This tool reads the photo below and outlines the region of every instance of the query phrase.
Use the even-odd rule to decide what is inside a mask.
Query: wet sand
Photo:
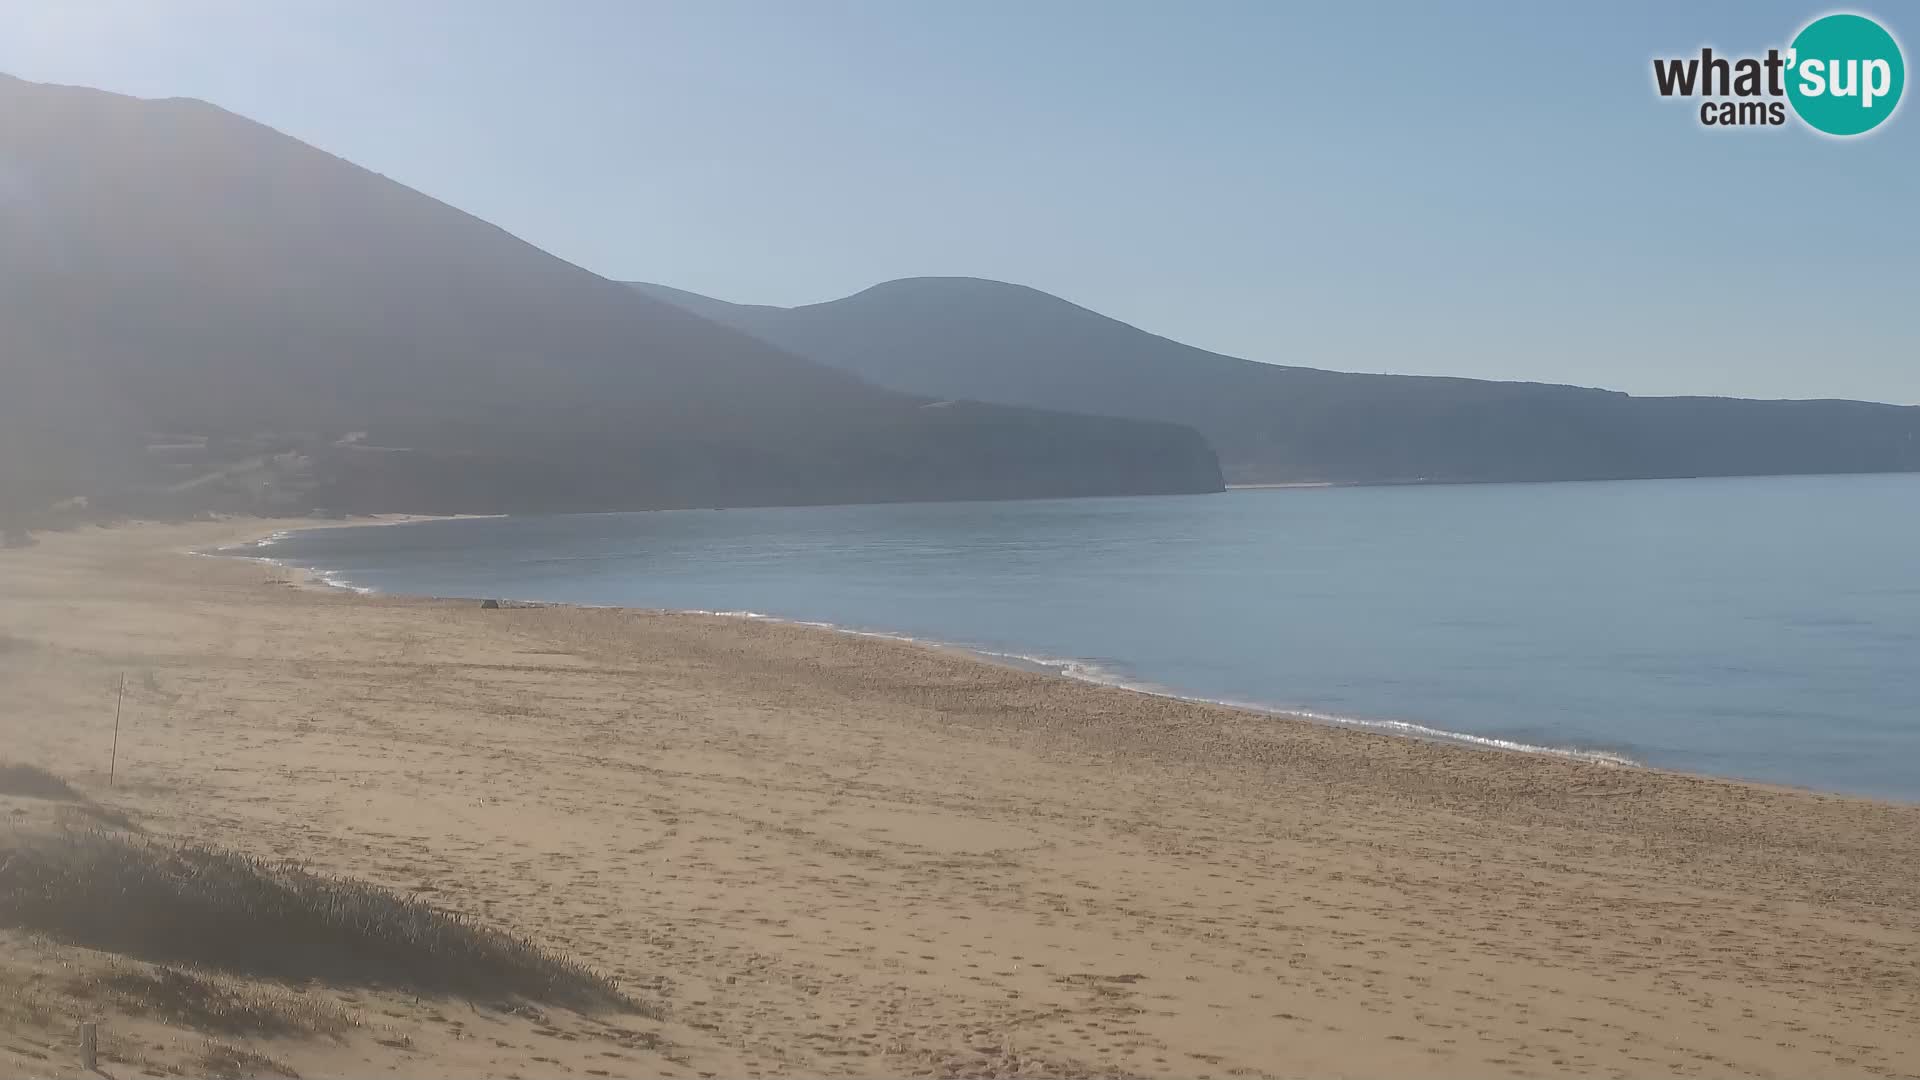
[[[575,952],[666,1010],[658,1055],[614,1057],[583,1027],[526,1029],[488,1043],[447,1031],[430,1002],[380,1021],[410,1033],[403,1045],[306,1046],[278,1039],[272,1053],[308,1076],[353,1073],[581,1074],[1327,1076],[1920,1076],[1920,808],[1707,778],[1417,742],[1116,690],[987,663],[949,650],[754,620],[558,607],[509,610],[300,587],[269,566],[181,553],[294,525],[257,521],[81,530],[0,555],[0,756],[50,766],[152,829],[365,877]],[[130,673],[117,789],[103,785],[120,671]],[[47,946],[12,942],[0,962],[45,962]]]

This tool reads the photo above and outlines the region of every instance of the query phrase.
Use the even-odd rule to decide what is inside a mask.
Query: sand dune
[[[50,766],[151,829],[366,877],[575,952],[665,1010],[612,1036],[589,1019],[476,1022],[463,1004],[388,1002],[376,1020],[406,1039],[260,1040],[261,1049],[309,1076],[354,1073],[536,1075],[1529,1076],[1920,1076],[1920,808],[1701,778],[1432,745],[1127,693],[992,665],[943,650],[763,622],[610,610],[508,609],[291,587],[268,566],[179,553],[286,525],[252,522],[87,530],[0,555],[0,755]],[[115,683],[131,672],[117,788],[104,787]],[[0,964],[60,964],[51,945],[8,939]],[[0,1040],[0,1073],[47,1068],[12,1037]]]

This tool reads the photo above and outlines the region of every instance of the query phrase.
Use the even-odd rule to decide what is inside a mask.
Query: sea
[[[314,570],[336,586],[385,593],[675,609],[801,622],[962,647],[1011,663],[1136,690],[1308,715],[1325,723],[1622,765],[1670,768],[1920,803],[1920,474],[1523,484],[1246,489],[1211,495],[673,511],[456,520],[293,532],[237,552]]]

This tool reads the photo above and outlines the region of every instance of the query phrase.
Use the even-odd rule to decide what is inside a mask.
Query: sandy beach
[[[374,881],[578,955],[660,1010],[660,1018],[514,1014],[391,993],[310,986],[356,1014],[355,1030],[335,1039],[261,1038],[247,1044],[302,1075],[1403,1076],[1920,1076],[1920,807],[1388,737],[1132,693],[994,665],[953,651],[769,622],[562,606],[505,610],[307,587],[265,564],[184,554],[302,524],[251,520],[79,530],[0,556],[0,758],[45,765],[157,837],[182,837]],[[113,1074],[165,1073],[200,1037],[174,1025],[103,1016]],[[0,930],[0,993],[28,994],[52,973],[112,959]],[[52,1042],[71,1032],[57,1008],[39,1028],[9,1013],[0,1074],[80,1075]],[[127,682],[116,787],[106,785],[117,685]]]

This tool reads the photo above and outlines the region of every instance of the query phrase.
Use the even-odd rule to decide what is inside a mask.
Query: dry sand
[[[251,522],[81,531],[0,556],[0,756],[50,766],[151,829],[369,878],[575,952],[666,1009],[667,1020],[523,1019],[454,1004],[315,987],[367,1015],[364,1038],[254,1042],[303,1074],[618,1075],[1741,1076],[1920,1076],[1920,808],[1681,775],[1426,744],[1127,693],[995,666],[943,650],[769,623],[612,610],[510,610],[291,587],[267,566],[178,553],[283,526]],[[15,936],[0,940],[16,981],[100,958]],[[43,1033],[0,1037],[0,1072],[59,1071]],[[131,672],[118,789],[104,784],[116,681]],[[175,1033],[127,1021],[120,1048],[165,1065]]]

